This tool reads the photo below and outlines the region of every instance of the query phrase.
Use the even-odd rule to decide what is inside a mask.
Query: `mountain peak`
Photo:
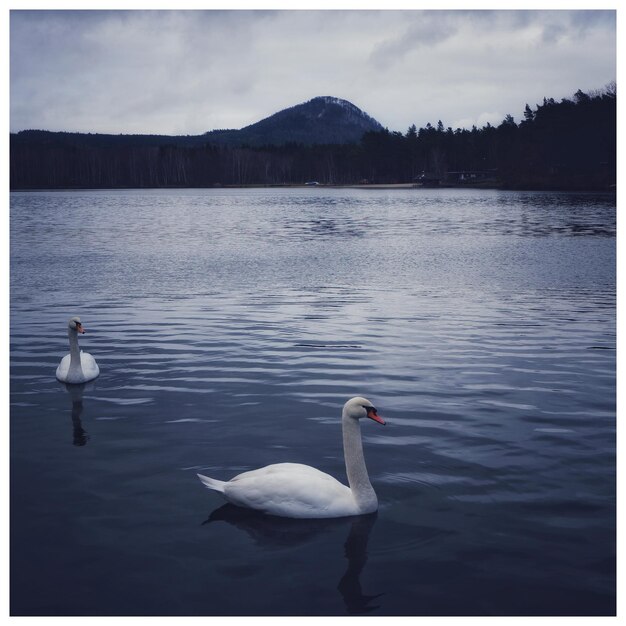
[[[357,143],[365,132],[382,130],[382,125],[349,101],[332,96],[317,96],[306,102],[282,110],[266,118],[239,130],[225,131],[214,131],[206,134],[209,139],[223,142],[253,145],[279,145],[287,143],[313,144],[346,143]]]
[[[318,96],[313,98],[308,102],[320,102],[326,104],[337,105],[356,109],[357,107],[350,102],[344,99],[339,98],[332,96]]]

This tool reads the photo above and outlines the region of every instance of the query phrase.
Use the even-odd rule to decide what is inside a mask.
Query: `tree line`
[[[208,187],[235,185],[289,185],[313,181],[330,185],[411,183],[419,180],[420,174],[443,184],[459,184],[458,172],[490,173],[490,184],[513,189],[610,189],[616,182],[616,86],[613,82],[601,90],[585,93],[580,90],[573,95],[558,102],[550,98],[532,108],[527,103],[519,124],[510,114],[497,126],[487,124],[481,128],[459,129],[446,128],[441,121],[418,129],[414,124],[404,133],[384,130],[365,133],[359,143],[305,145],[293,142],[280,145],[255,146],[212,144],[205,136],[181,137],[162,136],[104,135],[26,131],[10,135],[10,189]]]

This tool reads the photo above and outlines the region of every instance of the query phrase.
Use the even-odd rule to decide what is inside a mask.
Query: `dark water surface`
[[[497,615],[612,614],[615,610],[615,196],[609,195],[449,190],[319,190],[73,191],[11,194],[11,606],[13,615],[347,615]],[[221,479],[274,462],[304,462],[345,480],[339,418],[342,404],[352,395],[364,395],[375,403],[388,425],[363,424],[366,461],[381,506],[376,516],[322,521],[282,520],[243,513],[201,487],[196,471]],[[80,315],[87,330],[80,347],[96,356],[102,375],[88,386],[68,389],[54,379],[55,367],[68,350],[66,324],[71,315]]]

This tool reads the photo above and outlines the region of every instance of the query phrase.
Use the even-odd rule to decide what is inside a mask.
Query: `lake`
[[[320,189],[318,188],[11,192],[10,324],[11,611],[13,615],[609,615],[615,614],[616,478],[616,211],[614,194],[518,192],[462,189]],[[278,462],[308,463],[345,482],[340,420],[342,404],[355,394],[370,398],[388,424],[363,423],[365,459],[380,505],[376,515],[330,520],[292,520],[252,514],[229,505],[200,484],[196,472],[225,480],[242,471]],[[54,380],[57,363],[68,352],[67,319],[79,314],[86,330],[80,347],[95,356],[102,374],[86,386],[66,386]]]

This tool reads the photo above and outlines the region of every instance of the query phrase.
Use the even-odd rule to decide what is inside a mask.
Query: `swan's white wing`
[[[81,367],[83,371],[85,382],[95,379],[99,374],[99,368],[94,358],[91,354],[87,353],[81,351]]]
[[[71,359],[71,355],[67,353],[67,355],[63,357],[60,363],[57,368],[56,373],[56,378],[62,382],[66,382],[67,376],[69,371],[69,367]]]
[[[358,514],[358,510],[350,489],[331,476],[312,467],[300,464],[282,463],[243,473],[235,477],[225,484],[224,494],[227,500],[234,504],[263,511],[268,514],[296,518],[320,518],[345,516]]]

